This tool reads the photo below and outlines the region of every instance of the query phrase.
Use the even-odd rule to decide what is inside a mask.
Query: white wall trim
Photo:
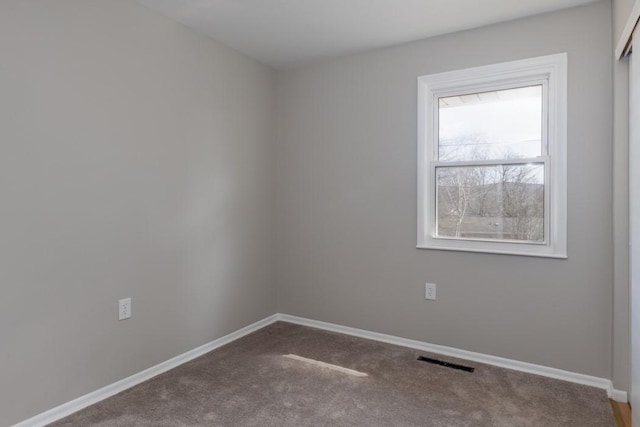
[[[417,248],[558,258],[567,259],[567,148],[567,73],[568,53],[560,53],[551,55],[438,73],[418,77],[417,190]],[[544,242],[538,242],[474,238],[459,238],[438,236],[437,193],[437,168],[442,167],[457,167],[494,166],[527,163],[543,165],[544,175]],[[448,96],[524,87],[527,86],[540,86],[542,123],[540,153],[527,159],[498,158],[489,160],[470,160],[446,161],[439,158],[438,153],[439,132],[438,127],[439,108],[438,99]]]
[[[640,1],[636,0],[622,33],[615,50],[616,59],[620,59],[627,55],[631,48],[632,39],[633,33],[638,22],[640,18]]]
[[[220,347],[258,330],[275,322],[279,319],[279,315],[275,314],[208,343],[193,349],[152,367],[68,402],[14,425],[13,427],[40,427],[56,421],[82,409],[105,399],[152,378]]]
[[[619,390],[615,389],[612,388],[611,393],[611,399],[618,402],[628,403],[628,395],[626,391]]]
[[[278,321],[282,321],[363,338],[468,360],[519,371],[567,381],[603,389],[607,391],[609,397],[620,402],[627,402],[627,392],[614,389],[611,380],[494,356],[394,336],[335,324],[279,313],[270,316],[220,338],[198,347],[159,364],[61,405],[14,425],[13,427],[41,427],[61,419],[71,414],[152,378],[158,375],[249,334]]]
[[[283,314],[278,314],[278,320],[368,339],[454,357],[519,371],[543,376],[599,388],[606,390],[609,397],[620,402],[627,402],[627,392],[614,389],[611,380],[563,370],[475,352],[403,338],[340,325]]]

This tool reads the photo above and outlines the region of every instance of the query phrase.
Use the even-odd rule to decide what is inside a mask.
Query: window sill
[[[417,245],[416,249],[437,250],[441,250],[462,252],[479,253],[496,254],[503,255],[522,256],[537,257],[559,259],[568,259],[568,255],[565,253],[556,253],[550,252],[546,253],[542,252],[533,252],[522,250],[511,250],[485,249],[480,249],[464,247],[443,246],[433,245]]]

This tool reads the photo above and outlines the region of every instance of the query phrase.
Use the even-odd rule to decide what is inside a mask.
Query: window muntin
[[[418,169],[418,248],[454,250],[566,258],[567,233],[566,190],[566,53],[419,77]]]

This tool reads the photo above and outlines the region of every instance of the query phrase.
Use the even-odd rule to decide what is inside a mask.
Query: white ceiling
[[[141,3],[264,63],[278,69],[295,67],[323,59],[406,42],[555,10],[591,3],[595,0],[135,0]]]

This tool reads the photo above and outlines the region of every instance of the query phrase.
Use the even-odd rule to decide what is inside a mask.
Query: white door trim
[[[629,17],[624,28],[615,50],[616,59],[620,59],[629,54],[632,46],[632,39],[633,33],[640,19],[640,1],[636,0]]]
[[[630,335],[630,368],[631,384],[630,403],[632,407],[640,408],[640,364],[634,362],[640,355],[640,122],[636,119],[640,114],[640,53],[630,55],[629,78],[629,201],[630,211],[629,215],[630,227]],[[640,426],[640,410],[632,411],[633,425]]]

